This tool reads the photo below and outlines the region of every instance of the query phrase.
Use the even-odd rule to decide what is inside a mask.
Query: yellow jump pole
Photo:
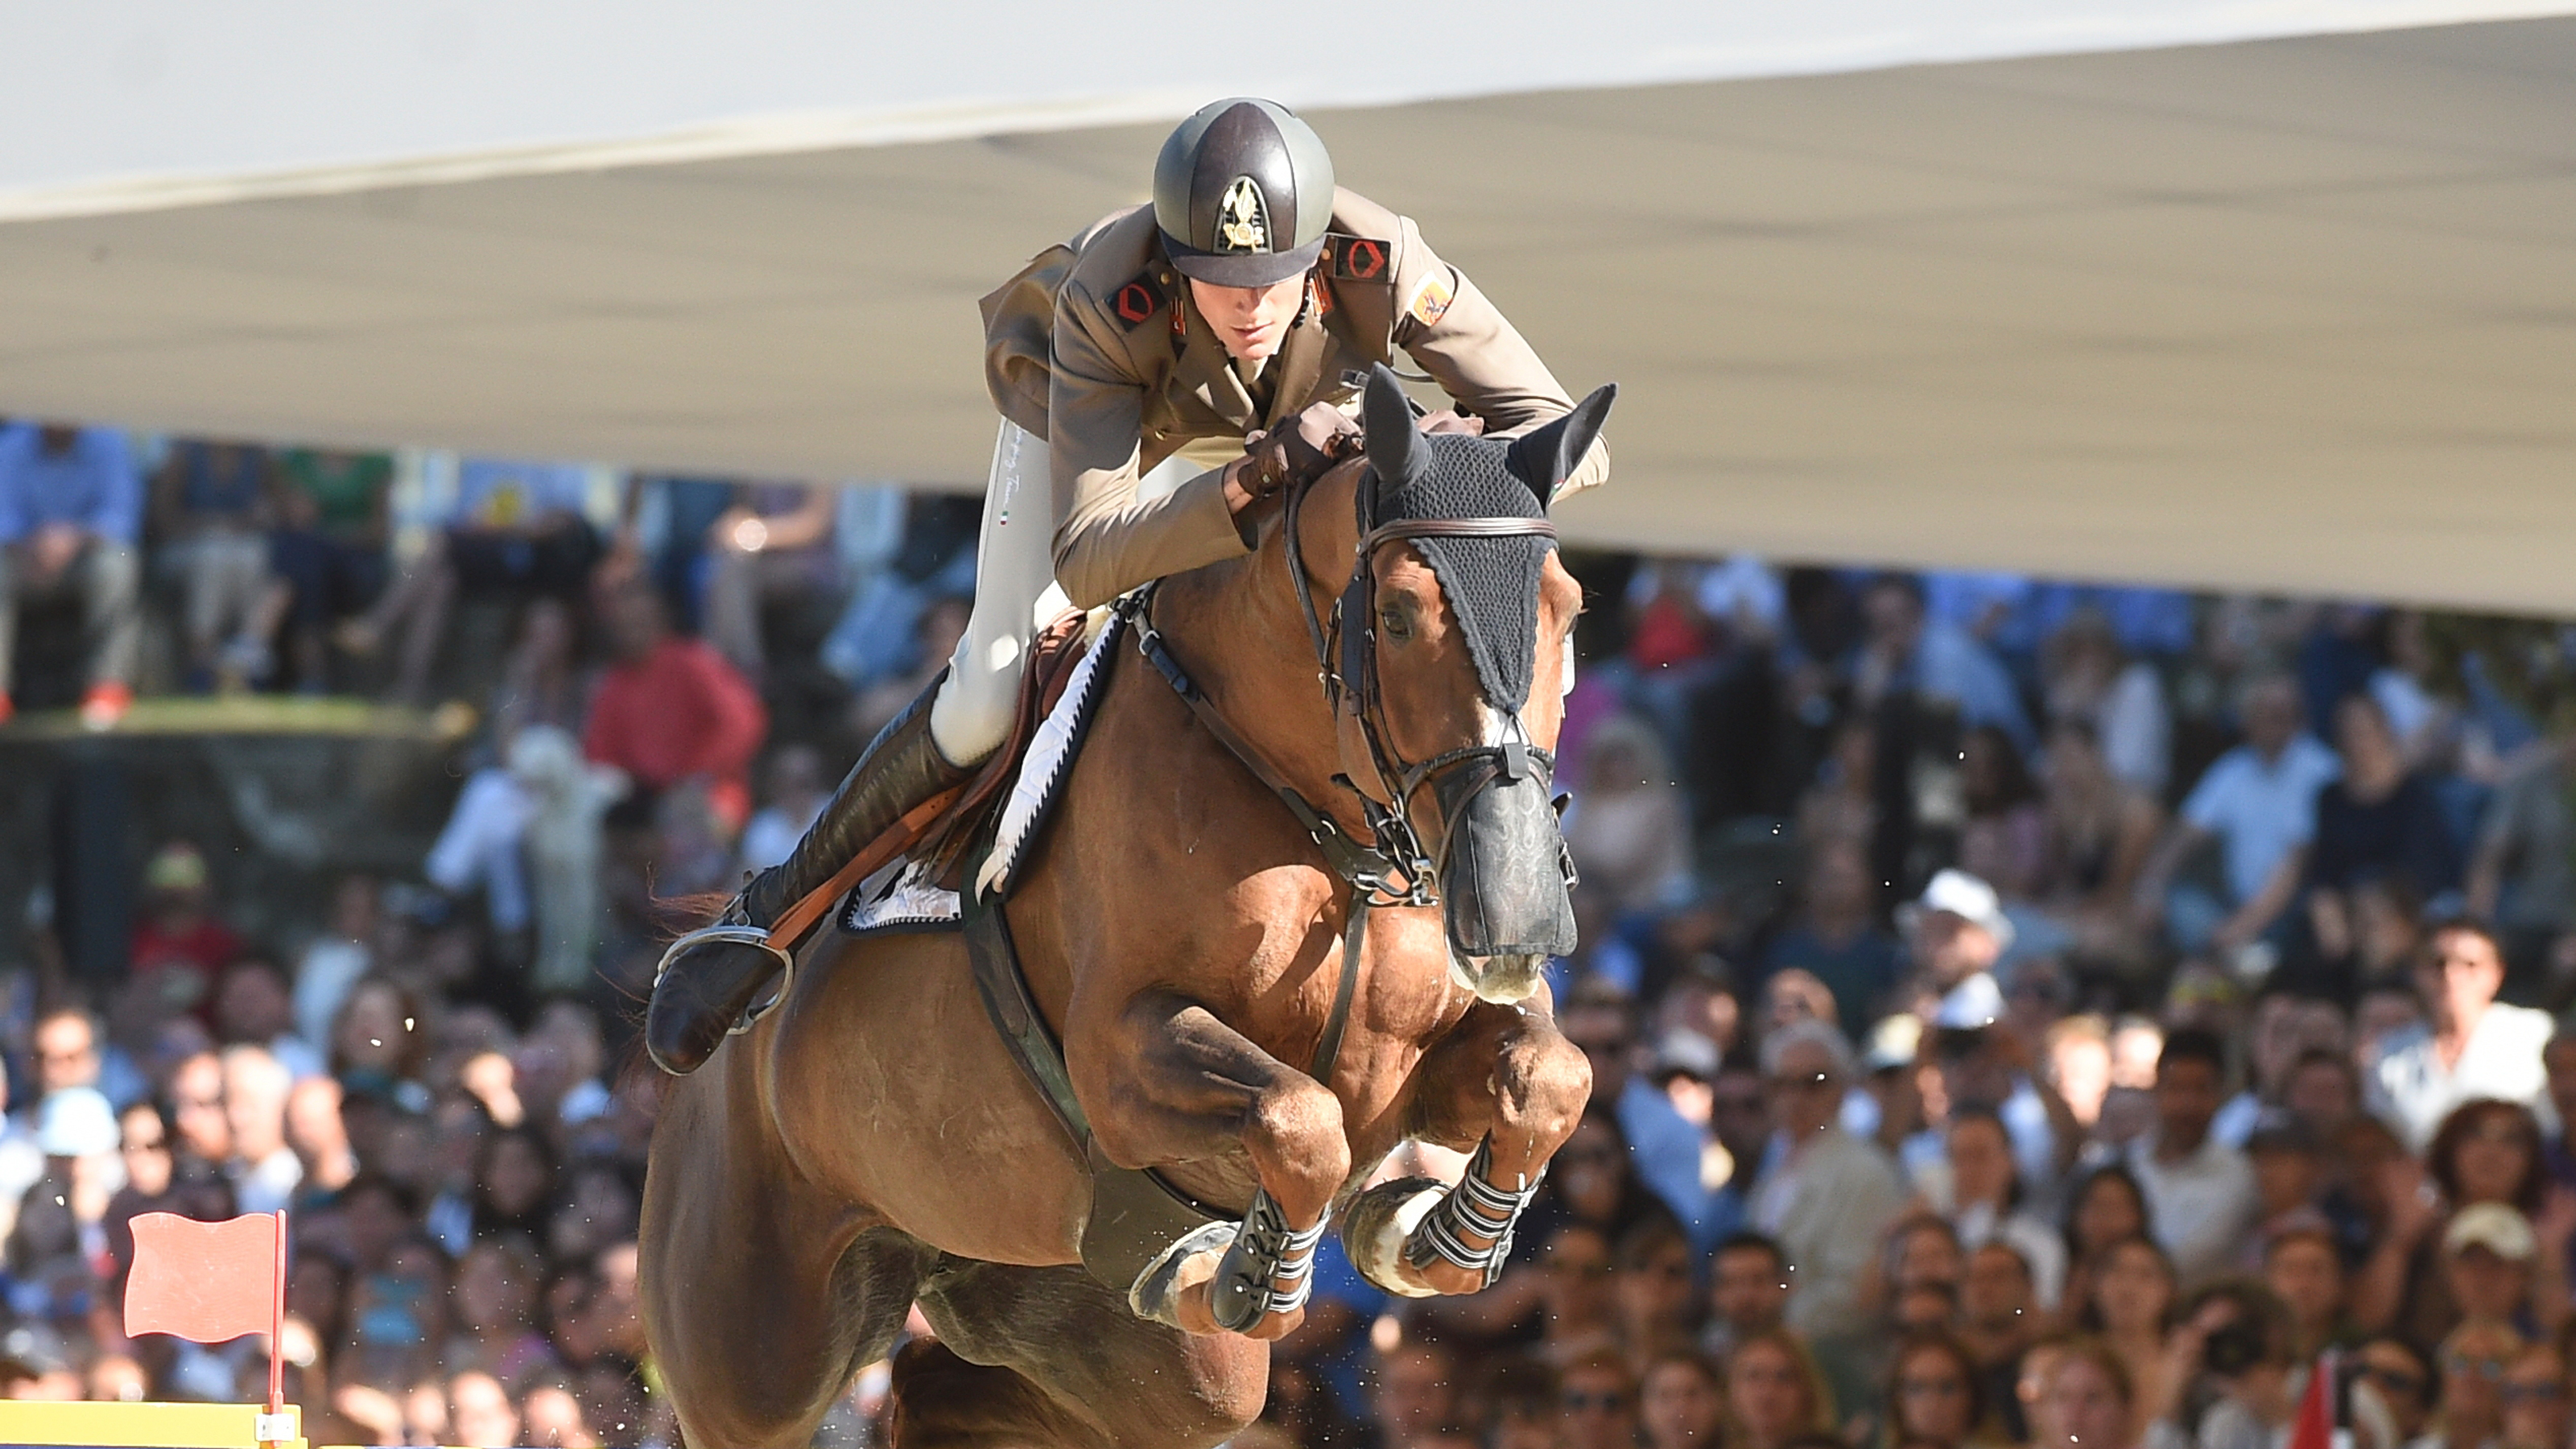
[[[299,1409],[283,1404],[274,1417],[261,1405],[20,1401],[0,1403],[0,1446],[79,1446],[83,1449],[309,1449],[301,1431]]]

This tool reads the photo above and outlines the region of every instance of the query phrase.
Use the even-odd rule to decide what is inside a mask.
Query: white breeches
[[[1007,419],[1000,424],[979,531],[975,598],[970,618],[931,711],[930,732],[939,752],[954,765],[973,765],[1000,747],[1009,733],[1027,651],[1034,633],[1072,607],[1053,577],[1054,510],[1048,445]],[[1240,455],[1241,443],[1221,439],[1215,448],[1193,448],[1189,458],[1177,453],[1139,480],[1138,493],[1149,498],[1170,490],[1211,464],[1201,459]]]

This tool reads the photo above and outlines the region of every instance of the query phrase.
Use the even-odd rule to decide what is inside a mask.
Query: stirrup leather
[[[702,944],[726,944],[747,946],[764,951],[776,960],[782,977],[776,990],[747,1008],[728,1029],[728,1035],[741,1035],[749,1030],[765,1015],[786,999],[793,982],[794,956],[776,944],[769,931],[737,920],[740,910],[739,899],[720,922],[685,933],[669,945],[655,968],[652,979],[655,989],[680,955]]]
[[[1405,1260],[1418,1270],[1437,1259],[1483,1276],[1483,1285],[1490,1287],[1499,1276],[1512,1247],[1515,1227],[1545,1178],[1544,1165],[1535,1177],[1524,1177],[1516,1191],[1494,1187],[1485,1179],[1492,1166],[1491,1137],[1482,1141],[1457,1185],[1420,1222],[1405,1247]],[[1463,1235],[1469,1231],[1492,1240],[1482,1250],[1468,1245]]]
[[[1289,1229],[1282,1210],[1266,1191],[1257,1192],[1213,1281],[1211,1308],[1219,1326],[1233,1332],[1246,1331],[1268,1315],[1292,1312],[1304,1306],[1310,1296],[1317,1250],[1330,1220],[1329,1213],[1306,1231]]]

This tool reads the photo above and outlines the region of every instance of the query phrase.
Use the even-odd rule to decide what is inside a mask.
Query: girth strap
[[[971,888],[961,893],[964,940],[979,998],[1012,1056],[1068,1135],[1090,1178],[1092,1197],[1079,1248],[1084,1268],[1101,1283],[1124,1295],[1153,1260],[1179,1238],[1230,1215],[1197,1202],[1154,1171],[1123,1168],[1104,1157],[1070,1080],[1060,1045],[1033,996],[1009,931],[1003,902]],[[972,881],[990,844],[986,840],[972,858],[967,880]]]

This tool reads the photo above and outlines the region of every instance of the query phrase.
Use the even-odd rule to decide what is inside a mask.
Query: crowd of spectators
[[[1387,1299],[1329,1244],[1305,1325],[1277,1348],[1269,1405],[1243,1445],[1394,1449],[1947,1449],[2006,1444],[2279,1449],[2318,1352],[2339,1348],[2338,1413],[2372,1449],[2568,1449],[2576,1043],[2555,1018],[2576,994],[2576,737],[2501,673],[2567,673],[2563,640],[2549,658],[2441,657],[2432,620],[2401,611],[2031,581],[1574,554],[1590,602],[1559,749],[1583,946],[1549,973],[1559,1022],[1592,1063],[1595,1093],[1488,1292],[1462,1299]],[[668,1441],[635,1315],[633,1231],[652,1103],[620,1074],[670,896],[725,888],[786,853],[861,740],[934,672],[964,623],[973,512],[894,491],[623,476],[577,466],[252,449],[21,424],[0,434],[0,602],[78,595],[92,714],[112,727],[159,632],[173,689],[360,692],[475,711],[446,827],[412,876],[342,879],[299,938],[245,941],[222,917],[222,857],[170,841],[145,866],[129,977],[103,990],[35,962],[0,1001],[12,1105],[0,1146],[11,1393],[228,1399],[257,1393],[259,1349],[123,1340],[113,1312],[136,1211],[294,1213],[288,1356],[317,1441],[583,1444]],[[468,610],[496,610],[508,645],[480,669],[455,643]],[[831,1434],[866,1443],[885,1379],[864,1373]],[[1383,1172],[1456,1172],[1455,1158],[1413,1147]]]
[[[2356,1444],[2378,1449],[2566,1449],[2576,1229],[2576,1031],[2557,1022],[2576,990],[2566,739],[2540,727],[2548,690],[2498,688],[2498,667],[2564,674],[2566,640],[2534,627],[2533,659],[2436,658],[2428,619],[2399,611],[2057,585],[2008,576],[1892,574],[1579,556],[1591,606],[1561,746],[1583,947],[1551,973],[1560,1025],[1593,1064],[1593,1103],[1556,1159],[1496,1285],[1472,1299],[1394,1300],[1367,1286],[1329,1245],[1307,1323],[1280,1347],[1259,1444],[1522,1449],[1946,1449],[2005,1444],[2282,1449],[2323,1350],[2338,1351],[2323,1400]],[[1416,1148],[1401,1169],[1455,1172],[1456,1161]]]

